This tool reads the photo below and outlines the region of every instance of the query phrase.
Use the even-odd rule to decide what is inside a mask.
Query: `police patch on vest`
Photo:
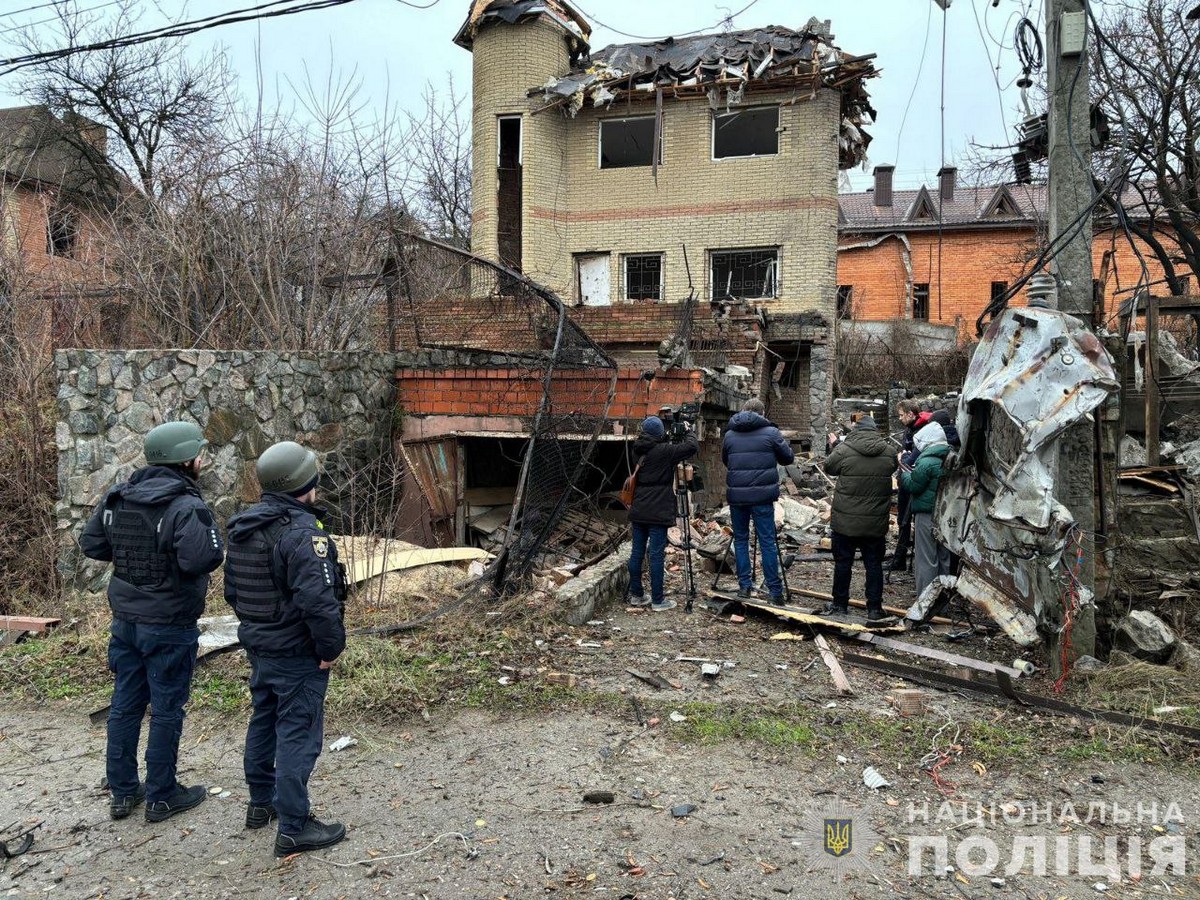
[[[319,558],[325,559],[328,555],[329,543],[329,537],[314,535],[311,538],[315,555]]]

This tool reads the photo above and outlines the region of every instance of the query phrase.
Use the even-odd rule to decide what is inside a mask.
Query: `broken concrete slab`
[[[1137,659],[1155,663],[1165,663],[1170,657],[1177,642],[1177,637],[1168,625],[1152,613],[1144,610],[1134,610],[1119,622],[1114,633],[1114,647],[1127,653]]]
[[[1186,641],[1178,640],[1169,660],[1170,665],[1183,672],[1193,674],[1200,674],[1200,648]]]

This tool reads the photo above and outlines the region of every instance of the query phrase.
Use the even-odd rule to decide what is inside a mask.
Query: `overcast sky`
[[[1009,86],[1019,73],[1011,41],[1013,26],[1023,9],[1036,21],[1040,18],[1041,0],[991,0],[955,0],[946,14],[931,0],[758,0],[734,19],[734,28],[749,28],[772,24],[800,28],[813,16],[831,20],[837,44],[851,54],[876,53],[881,74],[870,86],[878,116],[868,166],[886,163],[897,165],[897,187],[931,183],[944,158],[948,165],[960,162],[969,143],[1008,144],[1004,122],[1014,127],[1019,99],[1013,87],[999,94],[993,72],[998,58],[1000,86]],[[393,105],[416,108],[425,82],[440,84],[452,77],[462,93],[470,90],[470,54],[450,42],[468,12],[469,0],[437,0],[431,9],[417,9],[396,0],[358,0],[340,7],[225,27],[188,37],[189,52],[201,53],[218,44],[226,48],[245,98],[257,94],[257,59],[260,55],[265,93],[291,94],[290,84],[352,78],[362,83],[356,99],[369,111]],[[728,0],[728,5],[699,0],[586,0],[576,5],[594,25],[593,47],[632,40],[611,30],[652,38],[702,29],[721,30],[722,17],[745,6],[749,0]],[[11,51],[11,28],[48,18],[49,8],[15,12],[50,0],[0,0],[0,58]],[[253,5],[249,0],[191,0],[188,14],[198,17]],[[173,0],[145,1],[146,11],[139,25],[149,28],[166,22],[162,10],[179,8]],[[18,105],[13,75],[0,79],[0,106]],[[943,27],[945,31],[944,142],[941,119]],[[857,170],[849,174],[854,188],[863,188],[871,177]],[[83,8],[106,6],[111,0],[77,0]]]

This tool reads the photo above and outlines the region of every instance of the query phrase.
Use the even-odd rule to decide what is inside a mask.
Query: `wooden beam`
[[[843,696],[853,696],[853,690],[836,656],[831,649],[823,635],[817,635],[815,641],[824,662],[829,669],[838,695]]]
[[[856,635],[859,641],[894,650],[939,661],[947,664],[971,669],[991,674],[1001,671],[1013,678],[1020,678],[1021,672],[1017,669],[927,647],[868,633]]]
[[[13,616],[0,616],[0,629],[15,631],[30,631],[41,633],[61,622],[60,618],[48,618]]]
[[[832,595],[808,589],[790,587],[790,594],[823,600],[832,603]],[[907,609],[886,605],[882,609],[890,614],[902,617],[906,616]],[[935,624],[952,625],[959,624],[947,618],[935,616],[924,621]],[[853,598],[848,601],[850,606],[861,609],[868,608],[865,600]]]
[[[1151,296],[1146,299],[1145,397],[1145,434],[1147,462],[1150,466],[1157,466],[1161,463],[1160,442],[1160,401],[1157,377],[1158,373],[1157,349],[1159,299]]]

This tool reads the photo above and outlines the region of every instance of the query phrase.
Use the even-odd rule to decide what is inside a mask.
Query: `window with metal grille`
[[[632,254],[624,256],[625,272],[625,297],[629,300],[648,300],[657,301],[662,299],[663,291],[663,254]]]
[[[913,285],[913,296],[912,319],[929,320],[929,299],[930,295],[928,282]]]
[[[653,116],[600,120],[600,168],[604,169],[653,165],[655,120]]]
[[[755,249],[751,250],[731,250],[711,251],[711,279],[713,299],[739,298],[744,299],[770,299],[778,296],[778,273],[779,253],[778,249]]]
[[[838,319],[845,319],[850,318],[853,299],[853,285],[838,285],[837,290],[837,305],[836,310]]]
[[[748,107],[734,112],[713,115],[712,153],[714,159],[775,155],[779,153],[779,106]]]

